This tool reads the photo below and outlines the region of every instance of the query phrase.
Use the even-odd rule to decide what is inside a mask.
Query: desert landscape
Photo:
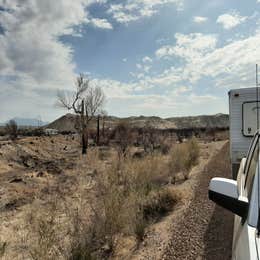
[[[170,130],[162,126],[161,119],[157,128],[151,127],[150,118],[143,117],[141,128],[129,120],[107,121],[100,137],[100,144],[96,143],[95,127],[91,132],[94,139],[90,139],[87,154],[81,154],[81,138],[77,133],[33,136],[18,136],[15,140],[11,140],[9,135],[3,135],[0,144],[0,212],[2,221],[0,227],[1,255],[2,259],[206,259],[212,249],[216,260],[224,252],[229,257],[231,246],[231,238],[228,234],[224,240],[210,234],[215,228],[222,238],[222,232],[232,231],[232,215],[225,212],[215,221],[215,212],[219,215],[222,209],[215,210],[215,205],[207,200],[207,186],[210,178],[214,176],[229,176],[228,132],[224,126],[221,131],[218,127],[202,130],[201,125],[197,128],[192,128],[188,125]],[[61,128],[68,127],[67,132],[72,130],[73,121],[67,116],[67,122],[62,118],[47,126],[49,128],[55,124]],[[216,160],[221,162],[216,168],[215,164]],[[195,122],[202,121],[201,118],[195,118]],[[220,222],[229,227],[221,227]],[[187,120],[179,118],[179,122]],[[186,131],[176,132],[176,129]],[[195,123],[190,120],[190,125]]]
[[[220,260],[243,260],[260,258],[259,183],[259,165],[260,91],[259,75],[260,45],[260,0],[245,1],[239,0],[222,1],[192,0],[0,0],[0,260]]]

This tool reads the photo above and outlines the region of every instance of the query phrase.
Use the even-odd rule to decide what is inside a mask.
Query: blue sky
[[[56,0],[23,0],[0,0],[0,121],[4,121],[12,117],[41,117],[45,120],[52,120],[66,112],[54,106],[58,90],[71,91],[74,87],[74,80],[78,73],[86,73],[91,80],[91,84],[99,85],[106,94],[105,108],[109,114],[120,116],[143,115],[156,115],[164,117],[221,113],[228,113],[228,104],[227,93],[229,89],[254,86],[255,78],[255,64],[260,62],[260,0],[217,0],[213,1],[199,0],[129,0],[122,1],[113,0]]]

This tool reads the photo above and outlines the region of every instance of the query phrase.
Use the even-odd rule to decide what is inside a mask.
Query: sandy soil
[[[24,246],[25,242],[28,238],[27,229],[27,219],[29,214],[38,214],[38,210],[43,207],[51,200],[58,196],[63,196],[68,198],[68,204],[74,204],[78,201],[79,188],[78,182],[85,183],[79,187],[90,191],[93,185],[92,181],[93,173],[91,169],[91,165],[86,163],[87,160],[80,155],[80,150],[78,140],[72,136],[56,136],[54,137],[32,137],[20,139],[15,142],[5,141],[0,141],[0,216],[1,220],[0,227],[0,247],[3,243],[7,243],[6,253],[3,259],[28,259],[27,255],[22,253],[29,251]],[[84,182],[80,180],[84,178]],[[93,195],[89,192],[89,196]]]
[[[169,215],[157,223],[151,226],[147,232],[146,238],[139,249],[133,256],[129,256],[129,259],[187,259],[230,259],[231,255],[233,220],[232,214],[225,210],[220,208],[208,200],[207,193],[209,181],[213,176],[220,176],[230,178],[229,159],[228,150],[229,148],[227,142],[216,142],[204,145],[202,149],[201,159],[198,166],[194,168],[190,174],[190,179],[184,183],[173,188],[173,192],[179,196],[180,201]]]

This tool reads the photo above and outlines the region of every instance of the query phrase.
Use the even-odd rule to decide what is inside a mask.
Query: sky
[[[106,96],[105,108],[110,115],[121,116],[155,115],[165,117],[223,113],[228,113],[228,93],[230,89],[255,86],[255,64],[260,62],[260,0],[143,0],[23,0],[0,0],[0,122],[16,117],[35,118],[50,121],[67,112],[56,106],[57,93],[60,89],[71,93],[75,88],[75,79],[80,72],[86,74],[92,84],[101,87]]]

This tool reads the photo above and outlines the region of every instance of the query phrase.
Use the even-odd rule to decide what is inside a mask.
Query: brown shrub
[[[98,250],[100,246],[99,242],[100,238],[98,234],[99,230],[94,219],[91,221],[85,216],[89,206],[86,200],[72,205],[64,200],[64,198],[54,198],[49,197],[46,201],[45,205],[35,204],[30,210],[27,215],[26,222],[26,239],[22,239],[22,248],[27,250],[29,256],[25,259],[73,259],[103,259],[102,257],[98,258]]]
[[[28,213],[28,236],[32,236],[33,240],[29,247],[29,253],[32,259],[51,259],[58,258],[61,253],[59,249],[59,239],[56,231],[57,227],[56,216],[57,218],[57,206],[56,202],[50,202],[48,203],[48,207],[41,211],[39,207],[37,213],[32,211]]]
[[[171,210],[173,206],[176,202],[176,200],[172,195],[169,190],[165,189],[164,189],[157,192],[152,192],[145,201],[143,206],[144,218],[149,221],[153,220],[152,221],[157,219],[164,215]]]
[[[45,205],[34,205],[27,219],[27,228],[30,241],[27,246],[31,258],[36,259],[107,259],[111,255],[118,241],[119,235],[126,235],[135,236],[139,242],[143,239],[147,225],[156,220],[166,213],[171,210],[175,200],[167,189],[162,189],[158,181],[158,177],[163,176],[167,169],[167,161],[165,157],[160,154],[149,155],[142,159],[136,159],[125,157],[121,158],[115,157],[111,166],[102,172],[95,174],[96,183],[97,201],[93,201],[93,206],[87,199],[85,184],[79,182],[77,195],[79,202],[73,198],[66,199],[58,195],[57,198],[50,197],[45,199]],[[98,167],[99,159],[100,155],[97,149],[92,148],[87,155],[88,166],[91,168]],[[86,217],[86,213],[92,207],[91,214]],[[79,171],[82,168],[79,164]]]
[[[18,133],[18,128],[17,124],[15,120],[11,120],[6,124],[5,129],[6,133],[9,135],[12,140],[13,140],[17,139]]]
[[[136,160],[129,158],[125,158],[125,159],[113,164],[109,170],[101,177],[98,183],[103,206],[102,211],[103,220],[100,224],[104,225],[102,229],[106,235],[107,241],[105,242],[111,246],[111,252],[115,245],[115,238],[118,233],[123,233],[127,235],[135,235],[138,240],[142,240],[147,226],[152,219],[159,218],[159,216],[170,210],[174,201],[168,191],[160,192],[159,186],[155,181],[157,176],[163,171],[161,156],[148,156],[141,160]]]
[[[171,149],[171,145],[165,141],[163,142],[161,142],[160,147],[161,151],[163,155],[167,155],[170,151]]]
[[[132,142],[130,127],[127,122],[120,122],[116,127],[114,131],[115,140],[117,145],[118,154],[121,158],[121,156],[125,157],[127,154],[129,146]]]
[[[198,143],[196,138],[193,136],[188,142],[187,144],[189,152],[188,167],[191,168],[191,167],[196,165],[197,163],[198,165],[198,162],[200,151]]]
[[[174,146],[171,152],[171,154],[169,162],[169,169],[170,177],[172,178],[172,182],[175,183],[176,179],[176,175],[179,173],[183,173],[184,179],[188,179],[188,177],[190,169],[198,163],[199,155],[199,146],[197,141],[195,137],[193,137],[186,143],[178,144]]]

